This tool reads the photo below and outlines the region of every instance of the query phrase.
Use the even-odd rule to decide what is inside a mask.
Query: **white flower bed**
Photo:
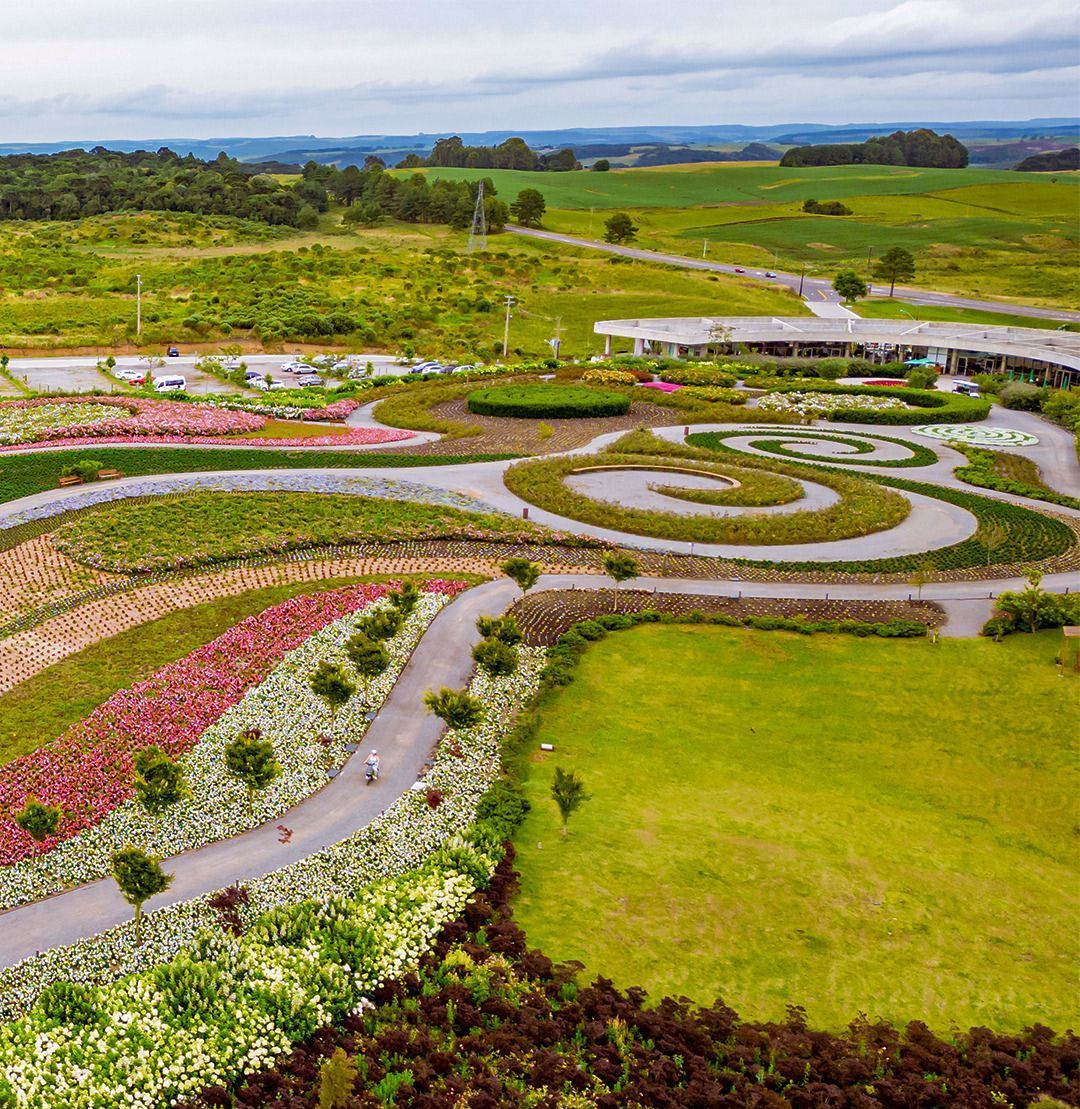
[[[907,407],[900,399],[894,397],[853,394],[834,394],[815,392],[797,392],[773,393],[761,397],[757,404],[757,409],[818,418],[828,412],[844,410],[881,411],[903,409]]]
[[[354,675],[358,692],[333,716],[307,683],[320,660],[341,663],[351,672],[343,646],[368,614],[390,603],[384,600],[326,626],[291,653],[261,682],[202,735],[195,749],[180,759],[192,796],[158,818],[150,817],[134,799],[123,803],[98,822],[38,859],[29,858],[0,869],[0,909],[6,909],[109,875],[111,853],[125,845],[135,845],[158,857],[172,856],[229,837],[281,815],[326,784],[328,769],[341,766],[348,756],[344,744],[360,742],[367,727],[364,714],[381,706],[427,626],[449,599],[442,594],[424,593],[396,636],[386,644],[391,663],[383,673],[368,679]],[[242,731],[257,727],[272,744],[283,773],[251,803],[243,786],[225,770],[223,748]]]
[[[323,902],[333,897],[354,896],[371,882],[410,872],[469,828],[474,821],[477,802],[499,771],[499,746],[518,708],[535,693],[546,656],[544,649],[521,647],[519,669],[510,677],[494,678],[478,671],[469,689],[486,704],[487,716],[477,728],[450,733],[456,744],[441,743],[424,786],[441,790],[444,800],[432,809],[422,791],[408,791],[394,800],[384,813],[344,841],[245,884],[252,901],[244,916],[248,920],[271,909],[311,899]],[[49,950],[12,967],[0,969],[0,1019],[9,1020],[27,1011],[44,988],[56,982],[112,983],[123,976],[165,963],[193,945],[201,932],[218,929],[215,915],[204,897],[163,907],[143,917],[143,944],[136,948],[132,921],[71,945]],[[19,1057],[0,1028],[0,1075],[9,1059]],[[461,912],[459,907],[442,919],[447,920]]]

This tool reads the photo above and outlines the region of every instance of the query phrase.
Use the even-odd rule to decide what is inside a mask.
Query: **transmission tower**
[[[478,183],[478,188],[475,208],[467,246],[467,251],[471,253],[476,249],[487,251],[487,226],[484,196],[484,182],[482,178]]]

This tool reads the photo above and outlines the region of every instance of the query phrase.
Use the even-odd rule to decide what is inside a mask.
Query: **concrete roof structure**
[[[1069,371],[1070,376],[1080,377],[1080,334],[1069,331],[928,321],[850,318],[782,317],[757,316],[753,317],[678,317],[597,321],[593,332],[609,339],[616,337],[633,339],[635,354],[644,354],[647,346],[657,353],[679,354],[679,348],[694,352],[727,343],[820,345],[839,344],[892,346],[986,354],[1037,361]]]

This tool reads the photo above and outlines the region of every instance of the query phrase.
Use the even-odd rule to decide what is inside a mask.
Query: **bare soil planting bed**
[[[754,616],[804,616],[812,620],[856,619],[871,622],[886,622],[892,619],[914,620],[936,628],[945,622],[944,609],[932,602],[739,597],[735,596],[711,596],[626,589],[619,589],[616,608],[613,590],[583,590],[553,590],[530,594],[515,603],[511,611],[518,621],[527,645],[549,646],[575,623],[614,611],[629,612],[652,610],[678,615],[721,613],[739,619]]]

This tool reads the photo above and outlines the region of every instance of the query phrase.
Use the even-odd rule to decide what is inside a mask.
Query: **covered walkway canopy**
[[[1024,375],[1057,386],[1080,385],[1080,334],[1063,330],[947,323],[931,321],[758,316],[754,317],[678,317],[597,321],[594,332],[605,337],[605,353],[612,354],[614,338],[630,339],[636,355],[654,354],[675,357],[698,357],[744,349],[785,356],[863,356],[877,362],[923,358],[951,373],[1020,371]]]

